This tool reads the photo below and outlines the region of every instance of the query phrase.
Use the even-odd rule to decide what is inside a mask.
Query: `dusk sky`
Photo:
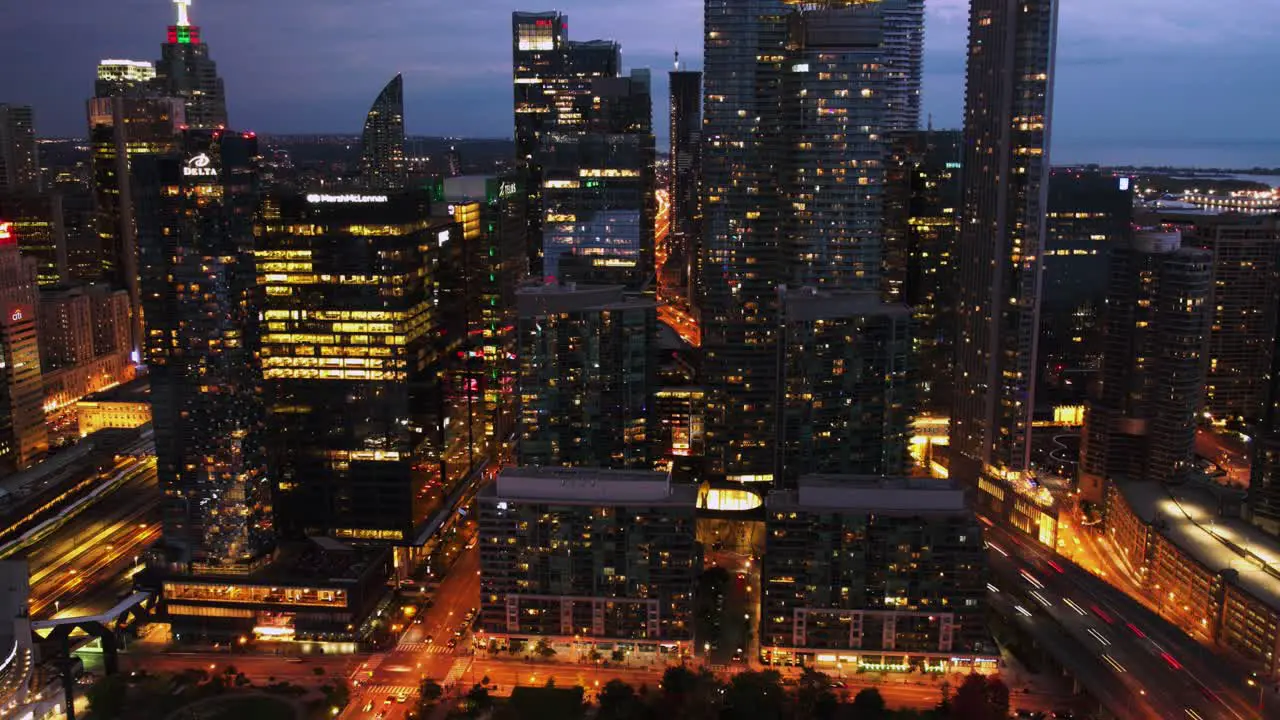
[[[266,133],[358,132],[369,103],[390,76],[404,72],[408,133],[426,135],[511,136],[510,12],[514,9],[567,11],[573,39],[612,38],[621,41],[625,66],[655,70],[655,118],[666,117],[666,75],[675,48],[693,69],[701,66],[702,0],[561,0],[556,4],[511,5],[507,0],[195,0],[191,10],[225,81],[233,125]],[[1280,165],[1280,93],[1273,74],[1280,65],[1280,2],[1251,0],[1063,0],[1061,12],[1055,126],[1056,160],[1118,162],[1159,146],[1192,164],[1224,148],[1242,163],[1256,155],[1258,164]],[[155,59],[175,11],[170,0],[6,0],[0,28],[0,101],[35,105],[41,135],[83,135],[84,100],[91,94],[95,65],[100,58]],[[937,127],[958,126],[962,110],[966,0],[928,0],[924,105]]]

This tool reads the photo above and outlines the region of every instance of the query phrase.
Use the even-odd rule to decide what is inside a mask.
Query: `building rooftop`
[[[797,479],[797,488],[771,492],[766,500],[766,507],[771,510],[788,509],[802,509],[920,514],[931,513],[968,513],[964,492],[951,482],[927,478],[889,477],[866,475],[808,475]]]
[[[517,309],[520,317],[530,317],[555,313],[594,310],[641,308],[656,308],[656,302],[627,294],[623,285],[596,285],[569,282],[561,284],[548,283],[524,285],[517,290]]]
[[[823,320],[867,316],[883,316],[894,317],[904,320],[911,318],[911,310],[906,305],[882,303],[879,292],[828,291],[807,287],[787,289],[785,297],[787,318],[791,320],[808,321]]]
[[[149,402],[150,396],[149,377],[143,376],[130,381],[87,396],[80,401],[97,403],[108,402]]]
[[[168,580],[218,583],[226,581],[233,584],[299,586],[350,585],[359,582],[371,568],[375,569],[388,559],[389,548],[354,546],[326,538],[286,543],[278,547],[276,556],[263,566],[246,575],[223,576],[216,574],[172,577]]]
[[[668,472],[639,470],[614,470],[593,468],[531,467],[505,468],[493,483],[481,492],[481,498],[496,500],[541,501],[554,501],[560,504],[632,504],[686,506],[691,510],[695,507],[697,491],[696,486],[671,482]]]
[[[1280,609],[1280,542],[1242,519],[1221,514],[1222,495],[1196,485],[1170,486],[1147,482],[1120,482],[1116,485],[1136,515],[1149,524],[1158,526],[1158,531],[1172,543],[1211,571],[1234,570],[1237,574],[1236,584],[1250,594],[1274,608]]]

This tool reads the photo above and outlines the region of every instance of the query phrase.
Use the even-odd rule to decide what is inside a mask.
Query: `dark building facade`
[[[40,293],[39,314],[40,351],[43,368],[50,370],[81,365],[90,362],[96,355],[94,351],[94,329],[91,297],[80,287],[63,287],[50,289]]]
[[[1280,367],[1275,366],[1278,353],[1273,356],[1273,367],[1270,379],[1267,403],[1263,419],[1258,428],[1252,450],[1249,489],[1247,493],[1249,518],[1254,525],[1271,534],[1280,537]]]
[[[521,465],[621,468],[650,468],[652,463],[650,433],[655,433],[653,394],[656,389],[657,357],[653,340],[656,332],[656,305],[651,300],[625,295],[623,286],[578,286],[570,284],[524,287],[517,292],[517,336],[519,419],[517,458]]]
[[[1127,243],[1133,220],[1133,193],[1131,179],[1093,170],[1053,169],[1049,181],[1040,320],[1039,349],[1041,404],[1077,404],[1084,399],[1088,383],[1098,370],[1104,344],[1102,315],[1107,294],[1109,249]]]
[[[402,74],[397,74],[382,90],[374,102],[366,117],[362,137],[361,174],[364,185],[372,190],[391,190],[403,187],[406,179],[403,86]]]
[[[886,166],[885,241],[882,291],[888,303],[903,303],[912,309],[914,353],[918,369],[917,399],[920,414],[945,417],[950,410],[954,358],[956,245],[961,197],[960,171],[962,151],[962,134],[958,131],[929,131],[894,133],[892,154]]]
[[[219,131],[186,132],[178,152],[134,157],[133,168],[146,328],[146,361],[149,365],[158,475],[164,493],[162,542],[169,571],[196,575],[246,572],[264,563],[274,544],[269,483],[262,446],[262,410],[257,349],[259,293],[254,264],[254,215],[258,202],[258,143],[252,135]]]
[[[178,15],[176,24],[168,27],[166,42],[161,46],[161,57],[156,63],[156,78],[154,82],[157,95],[180,99],[183,104],[186,125],[193,129],[215,129],[227,127],[228,119],[223,81],[217,74],[216,64],[209,55],[209,46],[202,41],[199,26],[191,24],[188,15],[190,0],[182,0],[176,3]]]
[[[986,629],[987,566],[981,525],[965,504],[963,490],[934,481],[862,476],[811,476],[800,478],[794,490],[775,490],[766,498],[765,545],[761,570],[762,592],[760,647],[763,662],[837,663],[844,652],[854,657],[843,660],[856,668],[887,664],[944,669],[993,668],[999,655]]]
[[[1110,249],[1110,269],[1101,336],[1105,340],[1099,381],[1088,405],[1081,455],[1081,487],[1084,494],[1097,502],[1105,480],[1120,479],[1172,482],[1185,480],[1195,461],[1195,434],[1203,406],[1205,380],[1209,365],[1208,346],[1211,316],[1213,257],[1206,250],[1184,247],[1178,231],[1152,227],[1137,232],[1131,241],[1116,243]]]
[[[0,103],[0,192],[38,192],[41,188],[41,176],[34,124],[34,115],[32,107]]]
[[[1022,482],[1029,468],[1043,256],[1049,174],[1049,148],[1057,11],[1056,0],[975,0],[970,7],[965,112],[962,223],[957,245],[957,344],[953,406],[950,431],[951,477],[981,487],[980,503],[1051,544],[1056,523],[1052,510],[1028,501]]]
[[[114,95],[90,99],[88,106],[89,135],[94,198],[94,223],[99,241],[98,256],[99,263],[98,277],[128,291],[131,308],[141,308],[141,290],[139,281],[138,248],[132,167],[144,157],[168,153],[176,149],[181,126],[185,123],[183,103],[177,99],[144,96],[132,97]],[[141,318],[135,311],[132,334],[135,351],[143,346]]]
[[[257,277],[264,290],[261,359],[267,423],[265,442],[274,481],[276,522],[281,534],[294,537],[319,534],[354,541],[409,544],[439,501],[448,476],[450,457],[444,427],[447,342],[461,336],[445,326],[464,311],[444,282],[442,255],[463,241],[451,219],[433,219],[428,192],[398,194],[356,194],[268,195],[263,204],[258,232]]]
[[[693,283],[700,243],[702,213],[701,208],[702,72],[681,70],[677,52],[676,69],[669,74],[670,106],[668,192],[669,218],[666,259],[668,267],[657,270],[681,281],[678,289],[673,288],[672,293],[688,304],[692,304],[694,293]]]

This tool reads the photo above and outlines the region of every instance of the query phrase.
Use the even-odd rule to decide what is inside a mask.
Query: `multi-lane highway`
[[[1028,539],[998,528],[987,528],[994,576],[990,594],[994,605],[1013,612],[1050,653],[1065,663],[1098,700],[1121,717],[1231,719],[1259,718],[1259,714],[1239,694],[1240,681],[1193,640],[1107,584]]]
[[[31,586],[30,615],[36,619],[90,615],[113,606],[120,595],[131,587],[131,571],[140,565],[143,553],[159,537],[159,493],[154,458],[141,459],[116,489],[102,497],[96,504],[55,530],[28,553]]]

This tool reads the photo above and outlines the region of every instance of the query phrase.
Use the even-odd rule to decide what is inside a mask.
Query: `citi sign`
[[[211,166],[213,160],[205,153],[201,153],[188,159],[183,168],[183,176],[217,177],[217,170]]]

